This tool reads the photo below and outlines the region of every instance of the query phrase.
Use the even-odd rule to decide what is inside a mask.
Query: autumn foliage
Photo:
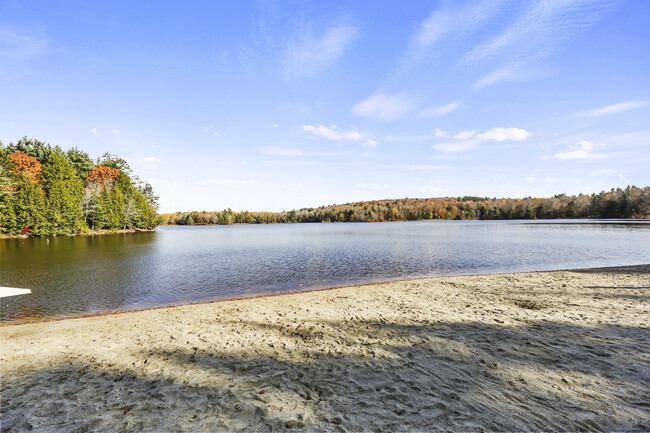
[[[119,171],[103,165],[99,165],[89,172],[86,179],[86,185],[93,185],[106,186],[110,188],[112,187],[116,179],[119,175]]]
[[[23,137],[15,143],[4,144],[0,141],[0,235],[53,236],[102,231],[152,229],[158,225],[160,219],[157,213],[157,199],[150,184],[133,176],[126,160],[107,152],[93,161],[86,152],[75,148],[65,151],[58,146],[52,146],[39,140]]]
[[[592,218],[646,218],[650,216],[650,187],[640,188],[633,186],[623,189],[618,188],[596,194],[569,196],[562,194],[549,198],[494,198],[470,196],[460,197],[414,198],[391,200],[379,200],[300,209],[287,212],[235,212],[229,209],[218,212],[181,212],[161,215],[165,224],[187,225],[208,224],[323,222],[353,222],[431,220],[498,220],[521,219]]]
[[[24,175],[31,179],[33,182],[38,183],[40,179],[40,174],[42,171],[41,163],[37,159],[30,156],[21,151],[18,151],[8,155],[16,166],[11,170],[15,173]]]

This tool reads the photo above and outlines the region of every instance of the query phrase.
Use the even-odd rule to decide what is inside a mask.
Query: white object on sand
[[[0,287],[0,297],[6,297],[20,295],[27,294],[31,294],[31,290],[29,289],[12,288],[8,287]]]

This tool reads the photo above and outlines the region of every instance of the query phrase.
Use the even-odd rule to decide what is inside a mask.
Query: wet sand
[[[431,431],[436,430],[561,431],[650,431],[650,265],[633,267],[424,279],[256,299],[187,306],[88,318],[0,327],[1,403],[1,431],[243,431]]]

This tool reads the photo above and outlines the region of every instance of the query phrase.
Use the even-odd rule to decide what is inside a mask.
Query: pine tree
[[[7,175],[7,171],[4,167],[0,166],[0,234],[13,234],[16,230],[16,218],[14,210],[14,181]]]
[[[73,165],[60,153],[53,153],[50,157],[48,163],[43,166],[42,178],[46,195],[46,208],[47,230],[48,234],[55,234],[59,235],[77,232],[82,226],[83,217],[80,202],[82,197],[83,185]]]
[[[46,234],[45,213],[45,201],[43,191],[39,185],[24,175],[19,175],[17,183],[17,188],[14,195],[14,210],[16,223],[14,233],[28,227],[31,229],[29,233],[32,235],[41,235]]]

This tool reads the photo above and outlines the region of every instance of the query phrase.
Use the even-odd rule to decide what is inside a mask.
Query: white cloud
[[[404,117],[413,112],[416,107],[417,99],[405,93],[387,94],[380,92],[376,92],[361,102],[359,102],[353,107],[352,112],[357,115],[371,117],[383,121],[389,121],[398,119]]]
[[[420,117],[440,117],[450,113],[456,110],[460,107],[460,102],[453,102],[444,106],[432,107],[424,110],[420,113]]]
[[[490,141],[500,142],[505,141],[521,141],[533,135],[525,130],[517,128],[507,128],[499,127],[493,128],[482,133],[476,130],[467,130],[461,131],[453,135],[454,141],[450,141],[434,144],[432,148],[445,153],[452,153],[468,151],[476,148],[481,142]]]
[[[339,24],[327,30],[322,36],[315,38],[308,36],[304,36],[297,40],[291,41],[288,45],[285,54],[285,72],[289,78],[294,78],[302,76],[313,76],[320,72],[335,62],[344,52],[351,42],[359,36],[359,32],[357,28],[348,24]]]
[[[543,180],[546,182],[550,183],[554,183],[558,180],[556,178],[548,177]]]
[[[471,138],[475,136],[477,131],[461,131],[459,132],[453,136],[453,139],[460,140],[465,140]]]
[[[271,126],[273,126],[273,128],[277,128],[279,126],[277,125],[279,124],[275,123]]]
[[[595,110],[589,114],[590,117],[594,117],[606,115],[616,114],[621,112],[628,111],[644,107],[649,105],[649,102],[643,101],[634,100],[611,105]]]
[[[499,142],[506,141],[520,141],[525,139],[531,136],[531,134],[525,130],[517,128],[507,128],[499,127],[488,130],[484,133],[477,135],[477,138],[484,140],[491,140]]]
[[[90,129],[90,131],[96,138],[99,134],[99,132],[95,129],[97,128],[94,128]]]
[[[438,137],[445,137],[449,135],[448,132],[438,129],[440,128],[435,128],[431,131],[433,131],[435,136]]]
[[[266,155],[281,156],[304,156],[305,152],[300,149],[294,149],[274,148],[262,150],[262,154]]]
[[[337,127],[333,125],[329,127],[322,125],[303,125],[302,128],[303,130],[312,134],[318,136],[332,140],[339,141],[356,141],[354,142],[362,141],[363,138],[361,134],[355,131],[339,131]]]
[[[116,129],[112,129],[111,132],[115,135],[120,135],[120,131]]]
[[[362,146],[367,147],[373,148],[377,146],[378,144],[377,140],[369,139],[362,144]]]
[[[530,183],[535,183],[536,181],[537,180],[533,177],[526,177],[525,180]]]
[[[221,136],[223,135],[218,132],[215,132],[211,135],[216,136]]]
[[[241,180],[231,179],[213,178],[209,178],[196,182],[200,185],[206,185],[229,186],[260,186],[264,184],[260,182],[255,180]]]
[[[594,143],[582,140],[571,146],[569,151],[565,152],[555,153],[554,158],[562,160],[573,160],[594,159],[598,159],[606,157],[602,154],[598,153],[593,153],[592,151],[596,145]]]

